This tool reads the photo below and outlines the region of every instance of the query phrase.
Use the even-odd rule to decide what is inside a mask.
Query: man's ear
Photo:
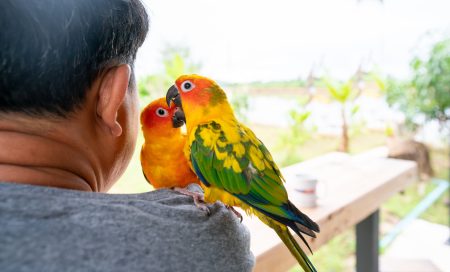
[[[101,121],[110,131],[113,136],[117,137],[122,134],[122,127],[117,119],[118,111],[124,100],[128,88],[131,71],[130,65],[124,64],[112,68],[106,71],[103,77],[98,94],[97,109],[97,114]]]

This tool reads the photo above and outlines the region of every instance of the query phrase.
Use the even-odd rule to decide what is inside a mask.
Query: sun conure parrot
[[[142,169],[146,179],[155,189],[166,188],[182,188],[191,183],[199,183],[197,176],[193,173],[183,152],[183,149],[186,143],[186,135],[182,133],[180,128],[185,122],[179,121],[175,117],[176,108],[173,104],[170,108],[163,97],[155,100],[145,107],[140,116],[140,120],[145,141],[142,147],[140,155]],[[176,114],[182,114],[179,110]]]
[[[225,93],[213,80],[197,75],[183,75],[178,78],[175,84],[169,88],[166,97],[168,105],[172,102],[181,108],[184,113],[188,139],[185,152],[191,162],[195,172],[201,181],[205,192],[205,201],[210,202],[219,200],[228,205],[240,207],[249,214],[254,214],[263,222],[275,231],[305,271],[317,271],[312,263],[289,231],[288,226],[296,233],[310,249],[302,233],[316,238],[315,232],[319,232],[319,226],[290,202],[285,188],[283,184],[284,179],[268,150],[249,128],[238,122],[228,101]]]

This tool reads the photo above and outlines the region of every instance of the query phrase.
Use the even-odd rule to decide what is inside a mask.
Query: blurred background
[[[450,108],[450,0],[319,0],[313,1],[291,0],[267,1],[261,0],[229,1],[191,0],[144,0],[151,19],[151,29],[148,37],[138,54],[135,68],[142,107],[155,98],[164,96],[167,89],[180,74],[198,73],[216,80],[226,91],[240,120],[252,128],[269,149],[280,168],[333,151],[355,154],[381,147],[392,157],[415,160],[419,166],[420,180],[404,192],[391,198],[382,208],[381,236],[407,215],[431,192],[448,180],[449,168]],[[312,259],[319,271],[354,271],[354,232],[350,230],[335,238],[315,253]],[[448,193],[441,193],[419,217],[419,231],[434,231],[432,227],[437,226],[435,234],[445,232],[444,239],[448,239]],[[143,139],[140,134],[134,158],[122,179],[111,189],[110,193],[138,193],[152,190],[141,174],[139,154]],[[436,271],[450,271],[449,262],[437,266]],[[444,251],[450,253],[448,243]]]

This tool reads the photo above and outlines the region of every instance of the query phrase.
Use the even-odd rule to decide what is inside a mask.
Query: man
[[[0,271],[250,271],[254,262],[249,246],[249,233],[234,215],[219,203],[210,206],[210,217],[195,207],[191,198],[166,190],[130,195],[103,195],[120,177],[127,165],[133,152],[138,131],[138,102],[133,71],[133,65],[137,50],[144,41],[148,28],[147,14],[139,0],[2,0],[0,6]]]

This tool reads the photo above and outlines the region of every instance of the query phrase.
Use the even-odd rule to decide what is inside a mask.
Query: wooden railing
[[[414,162],[387,158],[383,156],[379,156],[377,152],[373,152],[356,156],[340,153],[330,153],[320,157],[284,168],[282,172],[287,180],[297,173],[305,173],[315,177],[325,186],[325,195],[320,199],[317,207],[307,209],[294,202],[301,210],[307,214],[320,225],[321,231],[316,239],[308,239],[311,249],[316,250],[338,234],[356,225],[357,245],[356,243],[357,271],[372,272],[378,271],[378,230],[379,220],[378,209],[388,198],[402,190],[417,179],[417,168]],[[247,225],[251,233],[251,247],[256,259],[255,271],[259,272],[264,271],[270,272],[287,271],[297,263],[275,233],[256,218],[245,216],[243,223]],[[289,192],[290,196],[295,192]]]

